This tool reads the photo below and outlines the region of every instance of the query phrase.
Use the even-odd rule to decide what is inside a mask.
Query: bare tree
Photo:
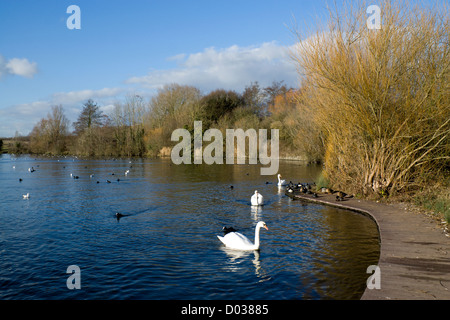
[[[63,106],[59,105],[57,106],[53,106],[46,119],[42,119],[39,123],[35,125],[30,135],[31,137],[31,151],[39,153],[43,153],[60,154],[66,151],[66,141],[68,134],[69,121],[64,114]]]

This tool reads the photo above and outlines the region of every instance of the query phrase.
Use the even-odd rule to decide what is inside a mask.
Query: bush
[[[318,31],[306,40],[299,35],[299,41],[294,56],[301,71],[302,83],[299,100],[311,113],[314,124],[323,139],[324,151],[324,170],[332,185],[355,193],[387,195],[414,188],[438,177],[439,170],[449,165],[450,103],[449,78],[450,58],[448,8],[422,8],[383,0],[381,7],[383,27],[379,30],[369,30],[366,24],[366,5],[355,8],[348,6],[341,15],[331,12],[326,29]]]

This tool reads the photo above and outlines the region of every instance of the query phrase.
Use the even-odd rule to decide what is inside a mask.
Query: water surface
[[[168,160],[129,159],[113,160],[85,160],[73,158],[37,158],[2,155],[0,161],[0,299],[210,299],[359,299],[366,285],[368,265],[377,264],[379,252],[377,227],[371,219],[353,212],[289,199],[276,185],[276,176],[261,176],[259,165],[174,165]],[[261,251],[243,252],[226,249],[217,238],[224,225],[232,226],[253,240],[255,224],[261,220],[267,223],[269,231],[261,230]],[[298,162],[281,162],[279,171],[287,181],[313,182],[320,173],[320,166],[308,166]],[[65,284],[69,275],[66,271],[69,265],[78,265],[81,271],[81,290],[69,290]],[[250,198],[256,188],[265,198],[266,206],[256,209],[250,205]],[[118,221],[115,215],[116,211],[126,215]],[[22,194],[30,193],[30,199],[23,199]],[[34,172],[27,171],[33,166]]]

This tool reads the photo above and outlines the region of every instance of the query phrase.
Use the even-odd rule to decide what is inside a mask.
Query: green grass
[[[442,191],[438,192],[435,190],[420,194],[416,195],[414,200],[415,204],[424,208],[432,211],[437,214],[441,214],[446,221],[450,223],[450,199],[449,192],[448,188],[444,188]]]
[[[323,172],[322,172],[316,181],[316,186],[317,190],[318,190],[323,187],[327,187],[329,186],[329,182],[327,178],[324,176]]]

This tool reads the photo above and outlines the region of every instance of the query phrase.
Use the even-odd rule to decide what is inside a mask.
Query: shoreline
[[[380,272],[380,289],[372,289],[366,288],[360,300],[445,300],[450,299],[450,236],[438,222],[422,212],[416,212],[412,210],[404,203],[396,203],[388,204],[354,198],[350,198],[337,202],[334,195],[326,194],[318,194],[318,199],[306,194],[285,194],[294,200],[308,201],[355,211],[370,217],[376,223],[379,232],[380,254],[378,264]],[[368,272],[367,277],[371,276]]]

